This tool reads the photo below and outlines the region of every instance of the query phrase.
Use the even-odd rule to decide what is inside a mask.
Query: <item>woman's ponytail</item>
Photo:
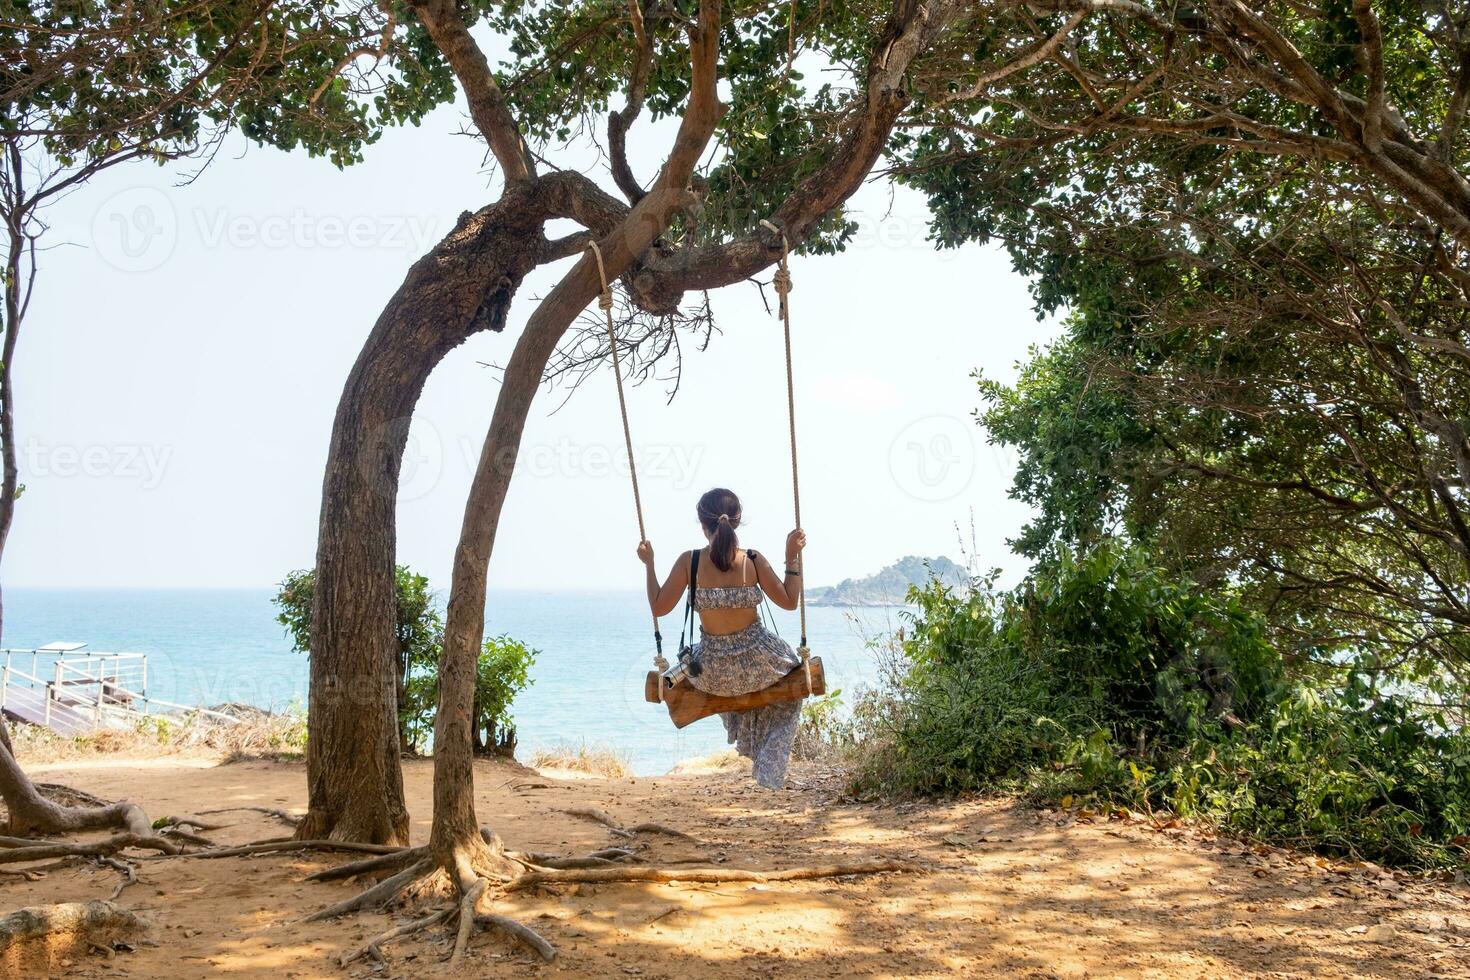
[[[710,535],[709,557],[716,568],[722,571],[729,571],[733,566],[738,542],[735,530],[739,525],[741,516],[741,506],[738,497],[728,489],[715,488],[703,495],[697,506],[697,514],[702,526]]]

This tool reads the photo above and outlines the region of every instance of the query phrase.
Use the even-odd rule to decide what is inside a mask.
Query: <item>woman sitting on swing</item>
[[[718,487],[705,493],[698,502],[697,515],[709,548],[681,554],[661,587],[657,581],[652,544],[643,540],[636,551],[646,567],[648,599],[657,617],[674,611],[694,575],[693,606],[700,618],[700,642],[694,645],[687,679],[696,688],[710,695],[735,696],[763,690],[802,664],[790,645],[765,628],[757,612],[763,594],[782,609],[796,610],[800,593],[801,556],[806,536],[799,527],[787,536],[784,573],[781,577],[763,555],[740,547],[735,532],[741,521],[741,503],[732,491]],[[755,780],[765,788],[783,789],[790,755],[799,724],[802,701],[794,699],[747,711],[721,713],[729,742],[753,762]]]

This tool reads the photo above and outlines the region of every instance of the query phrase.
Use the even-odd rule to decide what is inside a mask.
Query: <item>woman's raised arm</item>
[[[645,541],[639,544],[638,555],[646,566],[646,585],[648,600],[655,616],[666,615],[677,607],[680,597],[688,585],[689,579],[690,552],[686,551],[679,556],[663,584],[659,585],[655,570],[653,549],[649,542]]]
[[[799,530],[792,532],[787,541],[787,559],[782,577],[778,575],[763,553],[757,553],[756,560],[757,581],[770,600],[781,609],[796,610],[802,586],[801,577],[801,554],[805,544],[805,534]]]

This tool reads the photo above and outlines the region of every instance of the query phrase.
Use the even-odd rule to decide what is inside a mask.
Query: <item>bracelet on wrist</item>
[[[801,573],[799,569],[793,569],[789,567],[785,569],[785,575],[790,576],[800,577]]]

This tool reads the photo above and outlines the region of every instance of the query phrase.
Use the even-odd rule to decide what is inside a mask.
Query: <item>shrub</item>
[[[1080,556],[1062,555],[1044,563],[1016,590],[1000,595],[983,585],[961,594],[933,583],[912,593],[912,628],[896,644],[901,663],[864,714],[853,713],[859,790],[928,793],[1004,787],[1046,801],[1068,796],[1176,811],[1253,837],[1422,867],[1464,861],[1470,815],[1470,738],[1440,717],[1427,716],[1377,671],[1346,664],[1328,676],[1289,677],[1261,622],[1227,592],[1207,592],[1156,567],[1145,553],[1109,541]]]
[[[484,640],[477,663],[473,715],[473,742],[475,751],[514,755],[515,732],[510,708],[515,697],[530,684],[529,670],[539,652],[512,638],[504,635]],[[437,655],[432,670],[417,669],[410,674],[406,687],[405,712],[405,746],[415,752],[426,752],[431,743],[438,694]]]
[[[437,700],[437,676],[442,650],[444,625],[427,578],[399,565],[395,574],[397,604],[396,629],[398,652],[397,697],[400,741],[405,751],[418,754],[426,752],[431,744]],[[477,663],[474,715],[474,749],[512,754],[516,742],[509,708],[515,696],[531,683],[528,671],[538,652],[507,636],[486,638]],[[274,600],[280,611],[276,620],[285,627],[296,651],[309,653],[311,612],[314,595],[314,572],[297,570],[285,577]]]
[[[443,623],[427,578],[402,565],[395,568],[395,593],[397,601],[395,619],[398,659],[395,681],[400,740],[407,749],[414,745],[414,730],[422,728],[426,709],[432,729],[433,702],[411,706],[408,690],[411,676],[436,673],[443,637]],[[295,651],[309,654],[311,645],[310,631],[314,590],[314,571],[298,570],[288,574],[273,601],[279,609],[277,620],[286,630]]]

